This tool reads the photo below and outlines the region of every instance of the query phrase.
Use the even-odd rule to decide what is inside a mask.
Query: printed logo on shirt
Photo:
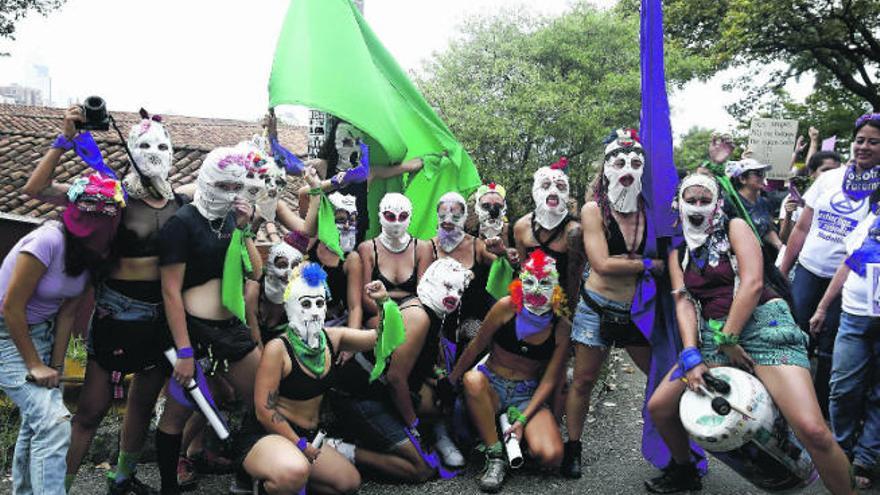
[[[818,210],[817,225],[818,229],[817,236],[824,240],[835,243],[842,243],[845,237],[856,228],[858,221],[829,211]]]
[[[830,205],[834,211],[842,215],[849,215],[855,213],[863,207],[865,199],[853,200],[842,192],[836,192],[830,200]]]

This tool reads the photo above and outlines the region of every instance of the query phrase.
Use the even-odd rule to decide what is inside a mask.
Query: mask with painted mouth
[[[540,167],[533,176],[532,196],[535,204],[534,220],[544,229],[551,230],[558,226],[566,217],[568,213],[569,185],[568,177],[563,170],[551,167]]]
[[[335,147],[339,158],[337,166],[337,170],[343,172],[348,170],[358,165],[361,157],[361,151],[360,144],[364,141],[365,135],[358,129],[350,124],[343,122],[338,125],[336,129],[335,140]]]
[[[444,316],[456,310],[460,304],[460,300],[465,290],[473,278],[473,273],[461,265],[457,260],[448,257],[439,259],[431,264],[425,272],[417,287],[417,294],[421,303],[432,310],[437,316]]]
[[[438,203],[437,214],[438,212],[438,236],[440,247],[444,252],[449,253],[455,250],[463,240],[465,236],[464,228],[467,215],[467,208],[465,200],[458,192],[448,192],[441,197]]]
[[[475,211],[477,215],[479,223],[480,235],[485,239],[492,239],[500,236],[503,230],[506,212],[505,189],[501,186],[494,183],[481,186],[477,191],[475,205]],[[491,200],[492,197],[501,199],[500,203]]]
[[[705,244],[713,226],[715,216],[719,206],[718,201],[718,185],[714,178],[701,174],[692,174],[682,180],[677,202],[680,215],[683,233],[688,249],[693,250]],[[684,199],[686,189],[696,186],[704,188],[710,192],[712,199],[711,203],[705,205],[689,204]]]
[[[411,221],[412,209],[412,204],[406,196],[398,193],[388,193],[382,199],[379,209],[381,229],[379,240],[390,252],[399,253],[406,249],[410,242],[411,237],[407,230]]]
[[[284,301],[284,292],[289,282],[289,278],[292,270],[302,262],[303,256],[301,252],[284,242],[274,244],[270,249],[267,257],[266,272],[264,280],[264,289],[267,299],[274,304],[282,304]]]
[[[248,158],[239,148],[221,147],[213,150],[206,156],[199,170],[196,182],[196,190],[192,203],[207,220],[214,220],[225,217],[231,209],[235,197],[241,193],[248,164]]]
[[[142,121],[132,127],[127,138],[126,143],[136,166],[160,196],[166,199],[173,199],[174,195],[168,179],[172,164],[174,152],[169,134],[162,124],[159,116],[150,117],[142,108],[141,113]],[[125,187],[131,197],[141,199],[150,195],[146,184],[142,184],[141,176],[133,169],[124,179]]]
[[[541,249],[534,250],[529,258],[523,265],[523,269],[520,274],[520,280],[522,284],[522,297],[523,305],[527,310],[536,315],[543,315],[552,309],[553,295],[559,284],[559,275],[556,269],[556,262],[553,258],[545,255]]]
[[[302,263],[291,273],[290,281],[284,295],[284,304],[290,328],[298,335],[305,345],[313,349],[317,348],[320,343],[320,334],[323,328],[327,310],[326,303],[326,291],[325,287],[326,273],[316,262]]]
[[[340,236],[340,246],[345,254],[354,250],[356,245],[358,212],[356,206],[356,198],[352,195],[344,195],[338,192],[334,192],[327,196],[334,208],[335,212],[344,211],[348,221],[340,222],[339,217],[342,215],[337,215],[336,223]]]
[[[638,210],[640,194],[642,190],[642,183],[641,179],[644,168],[644,151],[637,138],[634,130],[626,129],[616,130],[616,136],[605,148],[604,176],[608,183],[608,198],[612,209],[622,213],[631,213]]]

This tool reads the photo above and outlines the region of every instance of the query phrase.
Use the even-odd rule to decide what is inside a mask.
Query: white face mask
[[[335,211],[345,211],[349,217],[348,223],[336,223],[338,229],[340,234],[340,246],[344,253],[348,253],[354,250],[356,244],[357,228],[357,217],[356,198],[352,195],[344,195],[338,192],[334,192],[327,196],[333,206]]]
[[[502,201],[497,208],[488,209],[483,207],[482,198],[477,198],[475,205],[475,210],[479,222],[480,234],[483,238],[488,239],[499,237],[502,232],[504,224],[504,218],[506,214],[506,202]],[[496,195],[501,196],[496,193],[491,193]],[[492,203],[493,206],[498,203]],[[489,196],[487,194],[482,197]]]
[[[551,230],[559,225],[565,218],[568,212],[569,186],[568,178],[563,171],[553,169],[549,167],[541,167],[535,172],[532,190],[532,196],[536,207],[534,215],[535,221],[544,229]]]
[[[193,199],[193,203],[202,215],[209,220],[224,218],[231,209],[234,200],[241,192],[248,158],[239,151],[233,148],[216,148],[206,156],[199,171],[196,183],[196,191]],[[221,188],[218,184],[237,186],[232,188]]]
[[[713,178],[700,174],[692,174],[682,181],[678,198],[678,205],[683,233],[688,248],[692,250],[702,246],[706,242],[718,208],[718,186]],[[692,205],[685,202],[684,194],[687,189],[698,185],[708,190],[711,194],[713,199],[709,205]]]
[[[556,264],[553,258],[545,256],[543,269],[539,270],[534,264],[534,258],[530,258],[524,265],[520,275],[523,291],[523,306],[533,314],[542,315],[551,310],[553,293],[559,281],[559,276],[556,270]]]
[[[169,136],[161,123],[149,119],[145,119],[132,127],[127,138],[127,145],[132,154],[136,166],[145,177],[149,178],[152,185],[161,196],[167,199],[173,198],[173,192],[167,179],[172,167],[173,155],[173,147]],[[135,177],[127,180],[132,184],[136,197],[143,197],[139,190],[143,188],[143,184],[140,184],[140,176],[135,172]]]
[[[337,168],[340,171],[345,171],[358,165],[360,160],[361,154],[360,144],[364,141],[364,134],[359,130],[350,124],[346,123],[342,123],[337,126],[335,137],[335,145],[339,158]]]
[[[275,219],[278,202],[286,186],[286,171],[270,160],[270,165],[266,173],[261,176],[264,182],[264,186],[256,198],[256,211],[258,215],[268,221],[274,221]]]
[[[622,213],[631,213],[638,210],[639,198],[642,188],[641,178],[643,173],[644,157],[639,147],[631,150],[613,154],[606,159],[604,166],[604,175],[608,182],[608,197],[612,209]],[[619,168],[614,165],[620,161],[624,162]],[[624,185],[622,181],[629,181],[629,185]],[[638,166],[633,166],[634,162]]]
[[[460,304],[462,295],[473,278],[472,272],[463,267],[458,261],[451,258],[441,258],[431,264],[425,272],[417,287],[417,294],[421,303],[432,310],[436,315],[441,316],[448,314],[456,310]]]
[[[379,239],[388,250],[395,253],[403,251],[409,244],[411,238],[407,230],[411,221],[412,209],[412,205],[409,199],[404,195],[397,193],[388,193],[382,199],[379,209],[381,229]]]
[[[309,348],[317,348],[320,341],[320,333],[323,328],[326,316],[326,294],[323,281],[311,286],[301,274],[304,270],[322,270],[314,263],[309,263],[298,272],[294,272],[294,278],[286,290],[284,303],[289,325]]]
[[[282,304],[283,300],[284,292],[288,284],[290,274],[295,267],[302,261],[303,255],[296,249],[284,242],[280,242],[271,247],[268,254],[266,268],[266,275],[264,279],[264,290],[269,301],[275,304]],[[283,257],[283,261],[278,259]]]
[[[438,225],[437,229],[439,242],[441,248],[444,252],[449,253],[455,250],[463,240],[465,236],[464,228],[467,215],[467,208],[465,200],[459,193],[454,192],[450,192],[445,194],[440,198],[437,211],[438,215]],[[443,225],[452,227],[447,230]]]

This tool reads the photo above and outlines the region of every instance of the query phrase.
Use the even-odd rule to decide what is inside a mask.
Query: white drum
[[[745,478],[762,489],[775,492],[802,488],[812,483],[818,476],[809,454],[800,444],[775,406],[767,390],[757,378],[737,368],[720,367],[710,370],[712,376],[727,383],[731,389],[724,394],[710,388],[711,396],[687,390],[682,396],[680,404],[680,416],[684,427],[694,441]],[[724,407],[725,401],[730,407]]]

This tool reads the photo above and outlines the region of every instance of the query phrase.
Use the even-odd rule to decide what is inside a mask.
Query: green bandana
[[[387,365],[387,362],[394,350],[405,342],[405,329],[401,313],[398,304],[389,298],[382,306],[381,311],[383,316],[377,331],[379,335],[374,350],[375,360],[375,364],[371,372],[369,381],[373,382],[383,373]]]
[[[509,286],[513,278],[513,269],[508,260],[504,257],[500,256],[494,260],[491,266],[485,290],[497,300],[507,295],[509,291]]]
[[[243,322],[245,322],[245,305],[243,289],[244,285],[244,273],[252,271],[252,266],[245,243],[245,235],[241,229],[236,228],[233,233],[225,256],[221,288],[221,300],[223,305],[232,313]]]
[[[325,364],[326,358],[325,354],[326,342],[326,337],[323,331],[319,333],[319,345],[314,349],[307,346],[302,340],[299,335],[289,326],[287,328],[287,336],[299,361],[316,377],[321,377],[325,370]]]
[[[344,260],[345,256],[340,244],[340,238],[339,231],[335,222],[335,211],[332,204],[322,191],[318,213],[318,239],[332,252],[338,256],[340,260]]]

